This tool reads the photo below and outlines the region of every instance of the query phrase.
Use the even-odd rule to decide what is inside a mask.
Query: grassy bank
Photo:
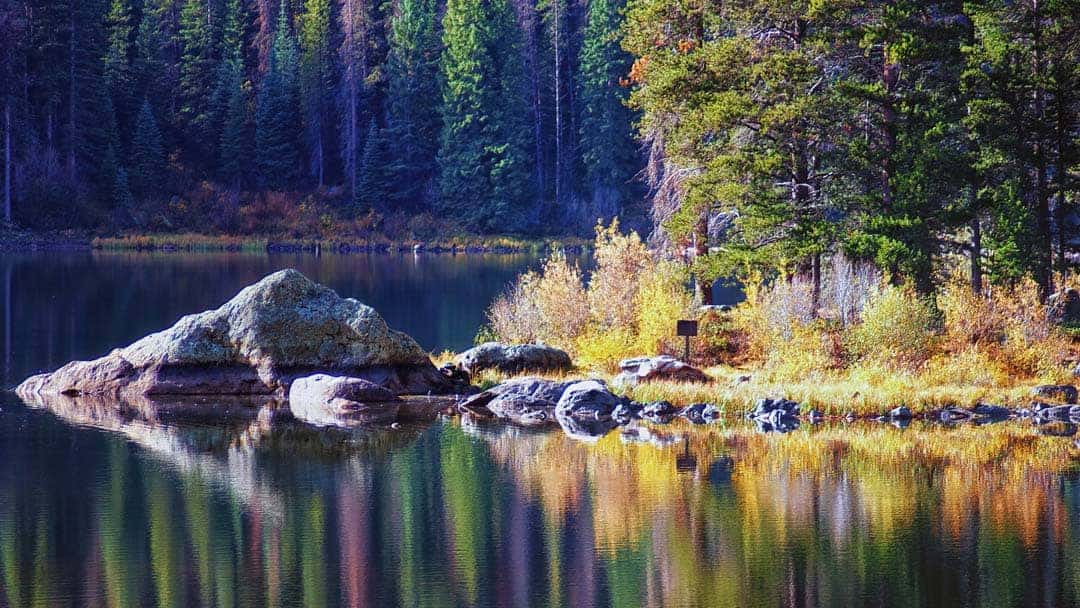
[[[338,237],[301,239],[286,237],[221,235],[207,235],[195,233],[176,234],[136,234],[94,238],[91,243],[94,249],[109,251],[161,251],[165,252],[232,251],[261,252],[265,251],[341,253],[425,251],[435,253],[540,253],[560,249],[583,250],[591,246],[591,242],[580,238],[550,239],[531,239],[509,236],[460,235],[423,240],[412,238],[392,239],[387,237],[363,238]]]

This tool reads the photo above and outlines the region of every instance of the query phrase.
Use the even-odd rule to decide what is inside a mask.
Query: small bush
[[[862,310],[861,322],[848,332],[848,347],[851,354],[889,367],[914,369],[931,357],[935,333],[936,319],[934,310],[928,301],[907,287],[887,286],[873,294]]]
[[[596,268],[589,279],[588,298],[592,321],[599,329],[633,327],[637,319],[635,300],[642,276],[655,268],[651,254],[635,231],[626,236],[618,233],[618,221],[614,220],[608,228],[598,224],[596,230],[595,253]]]
[[[581,273],[576,264],[571,265],[562,253],[556,253],[545,264],[540,273],[529,272],[521,276],[509,291],[494,302],[487,314],[492,332],[501,340],[513,343],[541,342],[564,348],[569,348],[584,329],[590,315],[587,296],[582,283]]]
[[[679,265],[670,261],[658,263],[642,273],[638,280],[637,292],[634,299],[634,307],[637,333],[636,344],[638,352],[649,354],[677,352],[679,339],[675,335],[675,321],[689,317],[692,306],[692,297],[688,289],[684,269]]]

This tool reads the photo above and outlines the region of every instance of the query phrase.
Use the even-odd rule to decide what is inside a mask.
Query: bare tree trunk
[[[695,228],[694,239],[694,251],[695,259],[708,254],[708,212],[706,211],[699,220]],[[713,282],[702,280],[701,277],[696,275],[695,282],[699,299],[703,305],[711,305],[714,303],[713,294]]]
[[[562,95],[561,78],[561,44],[560,35],[561,5],[562,0],[553,0],[554,14],[554,38],[555,66],[555,170],[554,180],[555,192],[554,198],[556,205],[560,205],[562,198],[562,120],[561,99]]]
[[[12,139],[11,131],[12,129],[11,112],[11,95],[5,96],[4,117],[4,128],[5,140],[4,144],[5,152],[4,175],[4,219],[6,223],[11,224],[12,220]]]
[[[344,89],[345,121],[342,148],[342,168],[348,179],[351,197],[355,198],[357,186],[357,147],[359,123],[358,109],[359,97],[359,85],[356,62],[357,28],[358,20],[356,10],[356,3],[362,0],[344,0],[340,17],[343,37],[341,49],[342,63],[344,67],[343,80]]]
[[[74,4],[70,10],[69,21],[70,30],[69,49],[69,100],[68,116],[69,124],[67,169],[69,181],[74,183],[76,175],[76,160],[75,156],[76,126],[75,114],[76,96],[75,61],[76,39],[75,9]]]
[[[1050,220],[1044,126],[1045,114],[1045,90],[1041,82],[1042,68],[1042,27],[1040,21],[1039,0],[1032,2],[1033,12],[1033,74],[1038,84],[1034,87],[1035,139],[1033,152],[1035,168],[1035,195],[1034,207],[1036,226],[1037,251],[1033,252],[1037,260],[1036,277],[1043,300],[1047,299],[1054,290],[1052,268],[1052,238],[1050,232]]]
[[[982,237],[981,228],[981,222],[978,214],[975,214],[971,221],[971,227],[972,233],[970,257],[970,278],[972,292],[978,295],[983,294],[983,274],[981,262],[981,251],[982,247],[981,242]]]
[[[13,262],[9,259],[4,270],[4,386],[9,385],[14,378],[12,378],[12,320],[13,316],[12,309],[12,268]]]

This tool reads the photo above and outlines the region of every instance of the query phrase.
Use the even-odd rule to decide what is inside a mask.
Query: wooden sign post
[[[677,320],[677,335],[684,337],[684,362],[690,363],[690,338],[698,335],[698,321],[694,320]]]

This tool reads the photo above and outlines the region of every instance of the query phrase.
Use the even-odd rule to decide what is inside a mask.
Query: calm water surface
[[[1080,603],[1080,494],[1072,438],[1043,437],[1028,426],[898,430],[884,425],[803,429],[784,436],[758,434],[737,424],[693,428],[678,424],[655,430],[664,441],[628,444],[616,433],[588,445],[556,432],[538,433],[452,420],[395,430],[319,431],[299,424],[273,425],[249,416],[214,425],[164,420],[102,408],[30,409],[8,393],[0,397],[0,606],[818,606],[1071,606]],[[95,356],[173,322],[182,314],[213,307],[271,270],[289,266],[378,308],[393,326],[408,331],[430,350],[468,346],[488,303],[517,272],[537,262],[528,256],[462,257],[170,255],[63,255],[0,258],[4,382],[10,386],[32,372]]]

